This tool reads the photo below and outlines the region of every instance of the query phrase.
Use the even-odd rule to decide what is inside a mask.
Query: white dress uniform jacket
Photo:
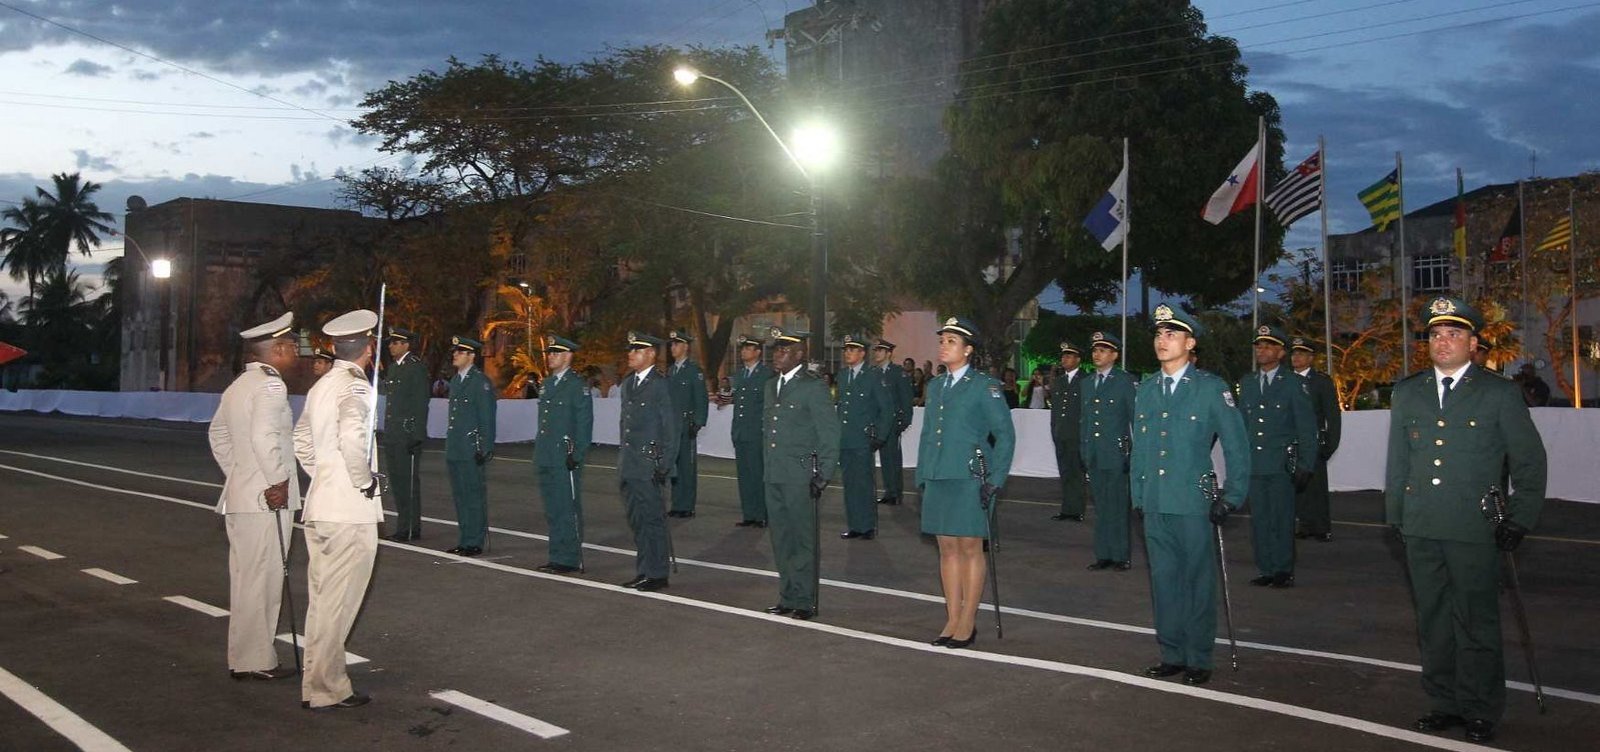
[[[372,407],[372,390],[360,367],[348,361],[336,360],[331,370],[316,382],[307,395],[302,415],[293,432],[294,454],[312,478],[302,518],[307,523],[317,521],[358,524],[379,523],[383,520],[381,496],[366,497],[361,491],[373,481],[368,456],[369,444],[368,417]]]
[[[276,370],[263,363],[254,362],[246,365],[244,370],[224,392],[209,428],[209,442],[215,460],[225,475],[225,483],[215,511],[222,514],[269,512],[264,496],[265,489],[287,479],[288,510],[300,509],[299,479],[293,465],[294,449],[292,435],[294,421],[284,382]]]

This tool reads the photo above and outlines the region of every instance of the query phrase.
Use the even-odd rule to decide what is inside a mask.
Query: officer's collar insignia
[[[1167,304],[1161,304],[1154,310],[1154,321],[1161,322],[1171,321],[1173,317],[1173,311]]]
[[[1224,401],[1230,408],[1235,407],[1235,403],[1231,390],[1225,389],[1222,392],[1222,396]]]
[[[262,364],[261,369],[266,375],[274,377],[281,377],[281,374],[276,369],[269,365]]]
[[[1455,302],[1447,298],[1437,298],[1430,304],[1430,312],[1434,315],[1447,315],[1456,313],[1457,309]]]

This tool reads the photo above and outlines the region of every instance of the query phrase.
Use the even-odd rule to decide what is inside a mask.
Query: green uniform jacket
[[[769,379],[764,388],[763,422],[765,433],[763,439],[764,478],[766,483],[800,484],[809,482],[812,474],[811,456],[814,451],[818,459],[818,471],[824,479],[832,479],[838,467],[841,426],[826,384],[802,367],[783,389],[781,396],[776,392],[781,378]]]
[[[1251,466],[1253,474],[1268,476],[1286,473],[1287,446],[1298,444],[1298,468],[1308,471],[1314,470],[1318,444],[1317,421],[1306,381],[1289,369],[1280,367],[1264,395],[1261,390],[1259,371],[1245,377],[1238,384],[1238,402],[1245,419],[1247,435],[1253,452]]]
[[[685,360],[681,366],[673,365],[669,366],[670,391],[672,407],[680,417],[680,423],[687,413],[692,418],[696,427],[704,427],[708,418],[708,395],[705,378],[700,366],[691,360]]]
[[[571,438],[574,456],[581,465],[591,445],[593,426],[593,399],[581,375],[569,369],[557,381],[547,379],[538,402],[538,433],[535,440],[534,461],[537,466],[566,468],[566,439]]]
[[[474,460],[476,454],[490,455],[494,450],[496,431],[496,398],[491,384],[483,372],[475,366],[467,371],[464,379],[459,373],[449,380],[449,418],[446,439],[446,460]]]
[[[1202,475],[1213,470],[1211,452],[1214,437],[1221,441],[1228,480],[1223,498],[1235,510],[1244,504],[1249,485],[1251,458],[1243,419],[1233,403],[1233,392],[1221,378],[1190,365],[1178,382],[1174,395],[1164,396],[1161,381],[1165,375],[1159,370],[1145,378],[1136,392],[1131,463],[1131,490],[1133,507],[1151,514],[1207,515],[1210,507],[1199,485]]]
[[[637,384],[637,374],[629,374],[621,381],[620,446],[617,472],[622,479],[649,480],[653,478],[654,462],[648,453],[650,443],[655,442],[660,452],[660,461],[669,476],[675,474],[676,458],[682,426],[681,414],[674,411],[666,376],[652,367],[642,385]]]
[[[1095,386],[1098,373],[1079,378],[1085,382],[1080,388],[1081,413],[1080,452],[1085,467],[1090,470],[1121,470],[1128,461],[1117,439],[1130,436],[1137,385],[1133,376],[1118,368],[1111,368],[1103,384]]]
[[[1509,519],[1530,530],[1536,525],[1543,505],[1547,478],[1547,454],[1517,384],[1494,376],[1472,365],[1453,389],[1445,409],[1439,409],[1435,369],[1431,368],[1400,381],[1393,390],[1386,477],[1386,520],[1407,536],[1475,543],[1493,543],[1493,529],[1482,513],[1479,503],[1491,485],[1499,485],[1503,468],[1509,465],[1511,492],[1507,500]]]
[[[837,410],[841,424],[841,449],[870,449],[872,445],[868,435],[869,427],[878,441],[888,441],[894,434],[894,409],[889,388],[885,383],[882,371],[862,364],[858,375],[852,376],[851,368],[842,369],[838,374]]]
[[[760,441],[761,437],[765,383],[776,376],[775,372],[764,363],[757,363],[752,374],[740,363],[730,377],[733,394],[735,412],[731,420],[730,439],[736,443]]]
[[[1318,426],[1320,458],[1325,461],[1337,451],[1341,439],[1342,423],[1342,412],[1338,404],[1336,387],[1332,379],[1326,374],[1310,369],[1303,378],[1307,380]]]
[[[385,370],[380,386],[380,393],[386,395],[385,404],[384,438],[386,442],[399,442],[400,447],[426,440],[430,400],[429,381],[427,367],[414,353],[407,352],[402,359]]]
[[[989,483],[997,487],[1003,487],[1008,477],[1015,447],[1015,429],[999,380],[970,367],[954,385],[948,385],[948,375],[934,377],[928,384],[915,480],[919,485],[930,480],[971,479],[975,450],[982,449],[988,461]],[[995,437],[994,447],[990,447],[988,439],[991,434]]]
[[[910,425],[913,415],[913,389],[910,379],[901,367],[891,362],[885,368],[877,369],[882,374],[884,383],[889,392],[893,415],[893,436],[887,436],[880,433],[880,436],[892,440],[904,432]]]
[[[1082,372],[1078,370],[1069,384],[1066,374],[1053,379],[1051,386],[1051,435],[1055,442],[1077,445],[1080,440],[1082,410],[1081,393],[1085,378]]]

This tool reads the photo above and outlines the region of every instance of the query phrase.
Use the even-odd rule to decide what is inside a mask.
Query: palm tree
[[[90,289],[80,281],[77,271],[59,268],[47,275],[40,285],[35,296],[23,301],[21,309],[23,321],[35,332],[34,340],[47,364],[53,363],[64,364],[73,360],[75,355],[83,355],[86,361],[92,348],[83,347],[97,317],[97,305],[86,297]]]
[[[115,220],[112,214],[100,210],[91,197],[103,187],[99,184],[82,180],[80,173],[52,175],[54,194],[42,188],[36,188],[39,204],[46,218],[46,236],[54,251],[58,252],[63,263],[74,245],[80,255],[92,255],[91,247],[100,245],[99,233],[110,233],[114,229],[106,223]]]
[[[27,279],[30,299],[34,294],[37,280],[45,276],[59,266],[64,265],[65,253],[57,255],[45,240],[47,220],[43,207],[34,199],[26,197],[20,205],[9,207],[0,213],[0,218],[12,226],[0,228],[0,249],[5,252],[4,258],[0,258],[0,265],[6,269],[13,280]]]
[[[509,364],[512,376],[503,393],[508,396],[521,394],[531,378],[542,374],[544,369],[541,359],[536,354],[536,337],[542,337],[546,327],[553,321],[555,313],[546,300],[531,289],[515,285],[503,284],[498,287],[499,298],[507,308],[490,315],[482,328],[482,336],[486,342],[501,332],[513,333],[525,344],[510,353]]]

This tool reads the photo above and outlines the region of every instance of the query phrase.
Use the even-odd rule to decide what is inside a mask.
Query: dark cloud
[[[197,131],[187,134],[187,137],[193,139],[206,139],[215,138],[216,134],[206,131]]]
[[[359,133],[349,128],[342,126],[334,126],[323,135],[331,144],[338,146],[347,144],[360,147],[372,146],[380,141],[379,137]]]
[[[75,157],[77,169],[81,170],[85,168],[100,171],[114,171],[118,168],[111,163],[107,157],[90,155],[86,150],[76,149],[71,151]]]
[[[80,58],[68,65],[64,72],[68,74],[87,77],[102,77],[110,73],[113,69],[109,66],[104,65],[85,59]]]

